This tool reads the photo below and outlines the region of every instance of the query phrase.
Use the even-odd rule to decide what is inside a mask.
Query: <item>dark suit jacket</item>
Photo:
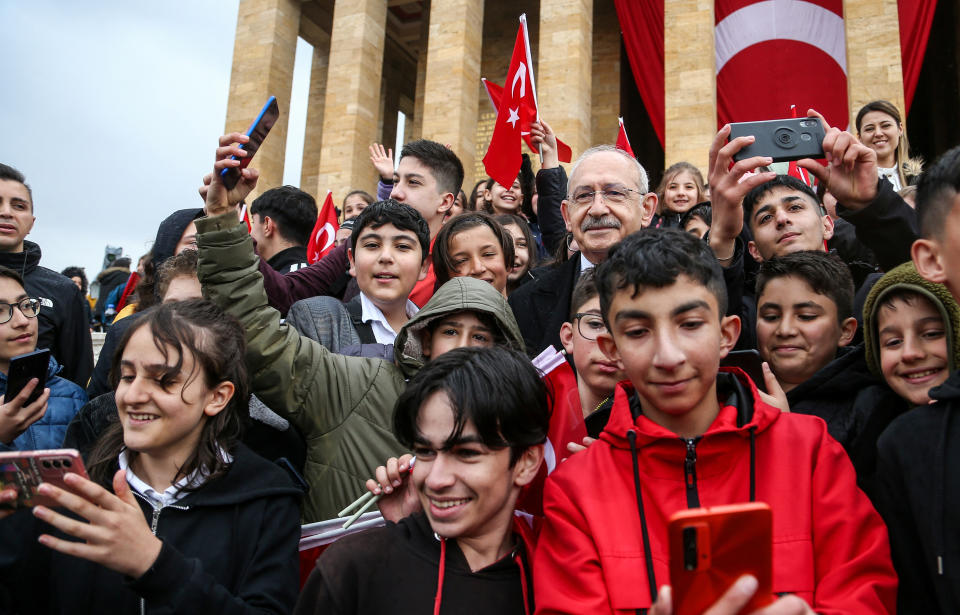
[[[575,284],[579,277],[581,258],[578,251],[567,261],[558,265],[550,265],[536,269],[533,273],[535,279],[525,284],[512,293],[508,300],[524,339],[528,355],[532,358],[552,344],[558,351],[562,349],[559,333],[561,326],[568,320],[572,292]]]

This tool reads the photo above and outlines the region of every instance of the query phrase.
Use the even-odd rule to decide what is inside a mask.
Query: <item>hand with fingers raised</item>
[[[260,174],[257,170],[249,166],[240,170],[241,178],[229,192],[221,180],[221,173],[224,169],[240,167],[242,158],[250,154],[239,146],[249,141],[249,137],[242,133],[230,133],[219,138],[219,146],[216,151],[213,175],[205,176],[200,191],[205,200],[205,211],[207,216],[214,216],[223,214],[233,210],[237,204],[244,200],[256,186]]]
[[[366,488],[373,494],[379,497],[378,504],[381,514],[386,520],[395,522],[421,509],[420,502],[411,477],[413,455],[406,454],[398,458],[391,458],[383,465],[378,467],[375,472],[375,479],[367,479]]]
[[[864,145],[851,133],[829,126],[824,117],[813,109],[808,109],[808,117],[819,117],[825,132],[823,149],[827,163],[825,167],[811,159],[802,159],[796,163],[815,176],[837,200],[843,206],[853,211],[857,211],[866,207],[876,198],[878,182],[877,157],[876,151]]]

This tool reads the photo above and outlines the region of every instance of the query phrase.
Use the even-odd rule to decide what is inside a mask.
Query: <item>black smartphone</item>
[[[744,371],[761,391],[766,392],[765,384],[762,367],[762,359],[758,351],[754,349],[731,351],[720,362],[720,367],[737,367]]]
[[[770,156],[774,162],[792,161],[807,158],[818,159],[824,157],[822,143],[825,135],[823,127],[819,119],[815,117],[806,117],[731,124],[730,140],[743,136],[755,136],[755,141],[735,154],[733,159],[737,161],[756,156]]]
[[[49,349],[39,349],[32,352],[14,357],[10,360],[7,387],[4,398],[5,403],[19,394],[32,378],[38,378],[38,383],[24,405],[32,403],[42,394],[46,384],[48,367],[51,353]]]
[[[271,96],[266,103],[246,133],[250,140],[245,144],[239,146],[248,152],[247,156],[241,159],[240,167],[233,167],[225,169],[221,172],[221,181],[228,190],[233,189],[241,178],[241,169],[246,168],[279,117],[279,108],[275,97]],[[230,158],[237,160],[236,155]]]

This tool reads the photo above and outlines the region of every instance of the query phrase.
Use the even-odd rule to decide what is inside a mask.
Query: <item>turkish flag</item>
[[[244,202],[238,215],[240,219],[245,223],[249,234],[252,230],[252,226],[249,215],[248,208],[245,202]]]
[[[618,117],[619,127],[616,143],[616,148],[625,151],[635,158],[636,157],[633,151],[626,133],[622,117]]]
[[[503,88],[495,83],[486,79],[481,79],[484,85],[491,103],[495,109],[499,109]],[[560,162],[570,163],[572,159],[572,152],[571,148],[557,137],[557,148],[558,158]],[[521,135],[524,141],[533,152],[538,152],[538,149],[532,141],[530,135],[530,128],[529,123],[521,126]],[[526,117],[537,117],[536,109],[532,110],[527,109]],[[528,104],[527,98],[523,104]]]
[[[521,152],[521,143],[523,128],[537,119],[536,112],[537,107],[532,67],[527,39],[525,15],[521,15],[519,28],[505,84],[508,89],[504,89],[498,109],[498,113],[492,137],[486,154],[483,161],[487,174],[502,186],[511,186],[518,177],[522,163]]]
[[[307,258],[309,265],[317,262],[333,249],[337,232],[339,228],[332,193],[328,191],[326,198],[320,210],[318,217],[307,246]]]

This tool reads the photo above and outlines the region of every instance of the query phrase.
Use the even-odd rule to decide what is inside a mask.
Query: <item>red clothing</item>
[[[738,386],[731,375],[721,374],[717,384],[723,400],[728,388],[753,399],[722,407],[715,421],[694,447],[693,474],[688,471],[689,443],[640,414],[634,422],[631,412],[632,387],[626,382],[618,386],[610,419],[598,442],[564,462],[547,480],[544,497],[545,518],[535,557],[535,598],[538,613],[625,613],[652,605],[627,431],[635,430],[640,482],[657,588],[669,583],[667,521],[674,512],[698,505],[706,507],[750,501],[751,472],[755,477],[756,500],[768,503],[773,511],[773,590],[800,595],[819,613],[894,613],[897,581],[891,562],[886,528],[865,495],[856,487],[854,470],[842,447],[828,436],[825,423],[817,417],[783,413],[760,400],[755,386],[741,373]],[[755,465],[751,465],[751,439],[755,444]],[[695,476],[692,489],[688,488],[690,474]]]
[[[433,295],[435,290],[436,282],[436,277],[433,266],[432,255],[434,244],[436,240],[436,235],[431,239],[429,252],[427,259],[429,266],[426,277],[424,279],[417,282],[407,298],[420,308],[423,308]]]

